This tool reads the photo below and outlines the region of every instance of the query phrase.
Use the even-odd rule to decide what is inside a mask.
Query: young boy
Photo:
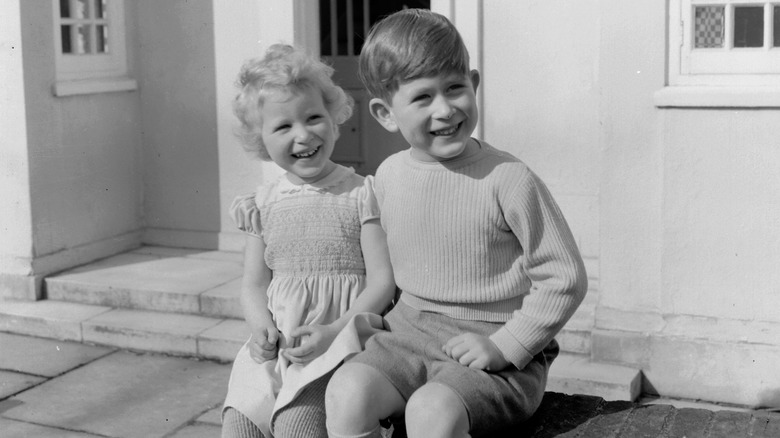
[[[360,76],[371,95],[370,112],[387,131],[400,132],[411,147],[388,158],[377,171],[375,187],[397,285],[403,290],[398,304],[384,317],[387,331],[373,335],[364,350],[338,370],[329,384],[326,399],[328,433],[334,437],[379,437],[381,419],[404,416],[408,437],[488,436],[515,426],[530,417],[542,401],[549,366],[559,352],[554,337],[582,301],[587,289],[585,270],[574,239],[556,203],[540,179],[520,160],[470,136],[478,121],[475,92],[480,80],[477,70],[469,70],[469,55],[456,29],[445,17],[425,10],[406,10],[394,14],[373,26],[360,55]]]

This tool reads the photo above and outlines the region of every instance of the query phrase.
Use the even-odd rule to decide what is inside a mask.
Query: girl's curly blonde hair
[[[336,125],[336,134],[338,138],[338,126],[348,120],[352,115],[354,100],[340,87],[333,82],[332,77],[334,70],[320,60],[308,54],[301,49],[285,44],[275,44],[270,47],[262,58],[254,58],[245,62],[240,71],[236,85],[240,90],[233,103],[234,112],[240,122],[236,132],[247,152],[263,160],[270,160],[261,136],[262,120],[260,110],[265,99],[269,93],[281,90],[293,93],[308,88],[321,90],[325,107]]]

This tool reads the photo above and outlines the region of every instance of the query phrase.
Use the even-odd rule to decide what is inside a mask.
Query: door
[[[376,122],[368,111],[368,95],[357,75],[357,62],[360,49],[371,25],[390,13],[407,8],[430,8],[430,1],[368,0],[319,0],[321,53],[324,60],[335,68],[334,80],[355,99],[355,108],[352,118],[342,125],[340,130],[341,134],[334,151],[333,160],[343,165],[355,168],[356,172],[362,175],[374,174],[378,166],[388,156],[409,146],[401,135],[389,133]]]

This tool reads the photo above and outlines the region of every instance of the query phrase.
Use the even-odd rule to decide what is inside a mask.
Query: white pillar
[[[483,63],[483,0],[431,0],[431,10],[447,17],[458,29],[470,56],[471,69],[477,69],[484,78]],[[477,138],[484,138],[483,129],[483,121],[481,117],[473,135]],[[483,112],[483,94],[478,88],[477,97],[478,108]]]
[[[318,3],[304,0],[233,0],[229,2],[213,1],[214,18],[217,109],[217,125],[219,156],[221,227],[218,246],[222,250],[241,250],[245,238],[236,229],[227,212],[231,202],[236,195],[253,191],[261,183],[278,175],[280,170],[274,164],[249,159],[234,134],[236,119],[232,112],[232,102],[236,94],[235,81],[240,68],[245,60],[262,55],[267,47],[275,43],[289,43],[303,47],[315,54],[319,54]]]
[[[39,280],[34,276],[32,264],[33,254],[32,225],[27,128],[23,70],[21,27],[19,1],[0,1],[0,58],[4,61],[0,62],[0,136],[3,140],[0,149],[0,198],[3,203],[0,213],[0,297],[31,299],[39,298],[38,289]]]

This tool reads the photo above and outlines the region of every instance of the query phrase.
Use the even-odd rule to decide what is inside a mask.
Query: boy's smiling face
[[[422,161],[444,161],[461,156],[472,147],[471,135],[477,124],[478,112],[475,93],[479,82],[479,73],[474,69],[469,74],[455,73],[442,73],[434,76],[415,79],[401,84],[389,102],[378,98],[372,99],[370,103],[371,114],[389,131],[401,133],[411,147],[411,156]]]

